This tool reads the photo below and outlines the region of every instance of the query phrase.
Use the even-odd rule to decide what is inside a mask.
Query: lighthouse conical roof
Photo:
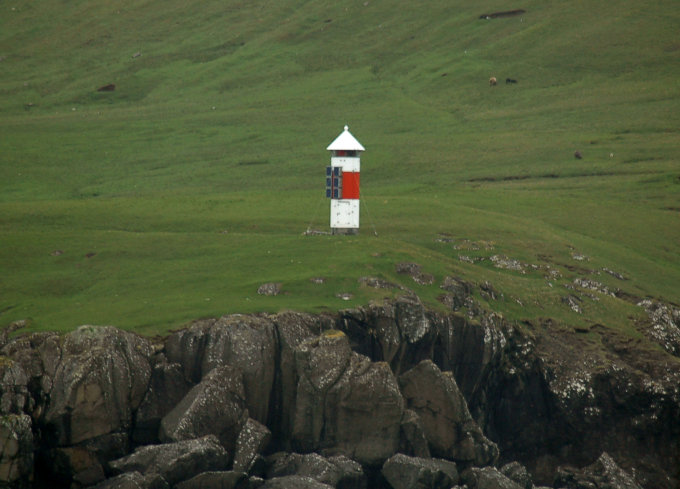
[[[365,149],[356,139],[349,131],[347,125],[345,125],[344,130],[326,149],[330,151],[343,150],[347,150],[364,151]]]

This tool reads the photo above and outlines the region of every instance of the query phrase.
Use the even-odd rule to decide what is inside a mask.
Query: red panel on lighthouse
[[[359,199],[359,192],[360,172],[343,172],[343,176],[342,199]]]

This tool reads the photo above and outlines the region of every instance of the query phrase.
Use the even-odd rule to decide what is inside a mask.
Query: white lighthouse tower
[[[360,152],[366,150],[348,130],[348,126],[344,126],[344,130],[327,148],[331,153],[331,165],[326,168],[326,196],[331,199],[330,212],[330,226],[333,234],[358,234],[360,219]]]

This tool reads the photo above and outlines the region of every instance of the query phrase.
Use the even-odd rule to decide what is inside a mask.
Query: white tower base
[[[358,234],[359,228],[359,205],[360,201],[357,199],[333,199],[331,202],[330,225],[333,234]]]

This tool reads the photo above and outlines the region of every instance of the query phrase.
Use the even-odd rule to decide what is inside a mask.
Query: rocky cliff
[[[83,326],[65,336],[49,333],[22,334],[3,341],[0,360],[0,487],[190,488],[444,488],[531,488],[542,484],[560,488],[679,488],[680,482],[680,362],[676,352],[606,330],[583,332],[546,323],[510,324],[499,315],[478,309],[471,315],[434,313],[411,296],[325,316],[287,312],[274,315],[235,315],[196,322],[162,339],[148,339],[110,327]],[[676,317],[651,303],[649,309],[675,325]],[[451,302],[465,301],[465,287],[452,287]]]

